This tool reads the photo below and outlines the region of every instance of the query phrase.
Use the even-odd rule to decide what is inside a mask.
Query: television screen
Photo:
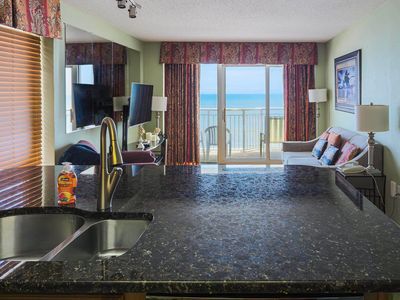
[[[78,128],[93,125],[100,125],[104,117],[113,117],[113,104],[111,92],[110,88],[106,86],[102,85],[78,84],[73,84],[73,96],[75,119],[75,124],[76,128]]]
[[[153,86],[144,84],[133,83],[132,88],[129,109],[129,126],[132,126],[140,124],[151,121],[151,113],[153,90]]]

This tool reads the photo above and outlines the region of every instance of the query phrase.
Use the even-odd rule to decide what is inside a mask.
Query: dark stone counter
[[[198,167],[146,167],[136,176],[124,174],[114,198],[113,212],[150,213],[154,218],[149,227],[135,246],[124,255],[106,260],[67,262],[27,262],[16,264],[0,275],[0,293],[107,293],[146,292],[150,294],[199,295],[343,295],[382,291],[387,292],[400,292],[400,228],[364,197],[354,202],[336,186],[334,173],[330,170],[296,166],[252,168],[206,166]],[[74,211],[84,215],[96,208],[97,178],[93,175],[79,175],[76,207],[61,211]],[[43,167],[44,189],[43,208],[25,208],[0,212],[0,216],[36,210],[45,211],[56,205],[55,198],[54,175],[58,174],[59,168]]]

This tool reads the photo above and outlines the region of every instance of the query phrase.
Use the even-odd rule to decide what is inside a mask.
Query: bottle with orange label
[[[58,205],[70,205],[75,203],[76,199],[75,192],[77,185],[77,177],[75,173],[72,168],[71,163],[67,162],[64,162],[63,165],[64,166],[58,177],[57,181],[58,193]]]

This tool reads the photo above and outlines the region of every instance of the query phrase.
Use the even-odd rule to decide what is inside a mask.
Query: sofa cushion
[[[356,135],[354,135],[351,139],[347,140],[352,143],[352,144],[356,146],[360,149],[364,149],[364,148],[368,147],[368,138],[365,136],[358,134]]]
[[[311,153],[312,152],[283,152],[282,159],[284,161],[285,165],[289,159],[296,158],[314,158]]]
[[[337,158],[337,156],[339,152],[339,148],[336,147],[330,144],[323,154],[320,160],[323,165],[333,165],[335,162]]]
[[[333,146],[337,148],[339,148],[341,144],[341,135],[337,134],[333,132],[329,134],[328,140],[328,144]]]
[[[341,136],[341,139],[344,140],[348,141],[356,135],[360,135],[350,130],[345,129],[340,127],[333,127],[329,129],[329,133],[335,133]]]
[[[329,136],[329,132],[327,131],[325,131],[325,132],[321,134],[320,139],[328,140]]]
[[[318,159],[320,159],[323,153],[324,152],[328,142],[327,141],[327,140],[320,138],[316,144],[315,145],[312,151],[312,155]]]
[[[301,165],[310,166],[321,167],[321,165],[320,161],[316,158],[312,156],[308,156],[310,157],[289,157],[286,162],[286,165]]]
[[[347,162],[354,158],[359,152],[360,151],[359,148],[355,145],[347,141],[341,150],[341,153],[339,158],[336,163],[337,164],[342,164]]]

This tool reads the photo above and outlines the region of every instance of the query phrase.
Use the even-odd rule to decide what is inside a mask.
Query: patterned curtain
[[[165,93],[168,98],[168,104],[166,115],[166,132],[168,139],[167,158],[166,165],[198,165],[200,161],[199,130],[199,85],[200,65],[196,64],[167,64],[165,67]]]
[[[61,38],[61,31],[62,25],[60,7],[60,0],[0,0],[0,24],[12,27],[42,36],[52,38]]]
[[[5,25],[11,27],[13,26],[13,14],[12,9],[13,5],[12,4],[12,0],[0,0],[0,24]]]
[[[126,47],[118,44],[109,42],[110,43],[70,43],[66,44],[66,64],[69,65],[94,64],[110,64],[123,65],[127,64],[127,51]]]
[[[127,51],[126,47],[115,43],[70,43],[66,45],[66,65],[75,65],[94,64],[94,83],[109,86],[111,85],[112,91],[112,96],[125,96],[125,66],[127,62]]]
[[[163,42],[161,46],[160,55],[160,63],[171,64],[199,64],[203,63],[222,64],[255,64],[308,65],[314,65],[318,63],[317,47],[317,43],[273,43],[269,42],[261,43],[253,43],[247,42],[243,43],[231,42]]]
[[[120,96],[125,96],[125,65],[110,65],[112,64],[100,65],[93,65],[94,71],[94,84],[97,84],[107,86],[111,88],[111,96],[115,97]]]
[[[285,129],[285,141],[305,141],[315,138],[316,133],[315,122],[316,124],[315,114],[315,104],[309,103],[308,98],[308,90],[313,89],[315,84],[314,73],[314,65],[284,65],[284,83]]]

